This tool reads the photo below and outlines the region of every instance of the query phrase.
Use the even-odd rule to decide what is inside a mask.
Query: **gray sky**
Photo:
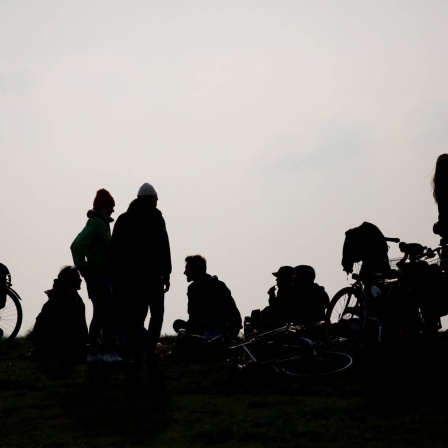
[[[200,253],[208,259],[208,271],[227,283],[243,316],[267,304],[267,290],[275,283],[272,274],[281,265],[313,264],[319,282],[331,296],[349,283],[340,265],[345,231],[369,220],[387,235],[435,247],[438,241],[431,228],[438,217],[430,186],[436,157],[448,150],[448,26],[448,3],[443,0],[338,0],[217,0],[127,1],[105,0],[50,1],[0,0],[0,185],[2,209],[1,261],[11,269],[14,287],[23,298],[24,318],[23,332],[31,327],[61,266],[72,262],[69,246],[86,221],[86,214],[99,187],[108,189],[116,200],[115,217],[126,210],[144,181],[155,185],[170,237],[173,263],[172,287],[167,295],[164,333],[172,333],[172,320],[186,317],[186,281],[183,275],[185,255]],[[82,291],[90,321],[91,307],[84,285]]]

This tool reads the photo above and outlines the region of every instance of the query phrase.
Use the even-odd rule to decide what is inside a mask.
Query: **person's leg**
[[[164,292],[162,281],[156,282],[150,285],[149,298],[150,321],[148,327],[147,352],[148,357],[150,358],[154,356],[156,347],[160,337],[164,315]]]
[[[141,296],[134,295],[129,298],[128,308],[126,312],[127,320],[126,326],[129,339],[129,353],[131,357],[135,356],[139,357],[145,353],[146,347],[146,341],[144,336],[147,331],[143,332],[145,322],[148,312],[148,304]]]
[[[89,297],[92,302],[93,310],[93,314],[89,329],[89,341],[90,345],[89,352],[92,356],[98,354],[100,350],[100,341],[102,338],[103,351],[108,354],[111,349],[112,328],[113,308],[113,303],[112,290],[108,276],[104,275],[90,275],[85,278]]]

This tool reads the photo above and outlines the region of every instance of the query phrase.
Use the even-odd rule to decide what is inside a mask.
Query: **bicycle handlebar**
[[[418,243],[408,243],[402,242],[399,244],[399,248],[402,253],[404,253],[403,262],[407,260],[415,262],[418,261],[423,261],[433,259],[436,255],[440,255],[438,250],[436,249],[429,248]]]
[[[385,237],[385,240],[388,242],[400,243],[400,238]]]

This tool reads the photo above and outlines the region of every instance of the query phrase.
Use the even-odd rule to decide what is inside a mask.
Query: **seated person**
[[[291,298],[286,308],[286,315],[292,323],[301,325],[308,324],[317,324],[325,322],[326,309],[330,302],[329,297],[323,286],[321,286],[315,282],[315,270],[311,266],[303,265],[299,265],[294,268],[294,274]],[[306,330],[309,337],[315,336],[322,340],[324,336],[324,325],[319,325],[314,328],[311,327]]]
[[[278,272],[273,274],[277,277],[278,292],[276,296],[273,295],[273,287],[268,292],[270,296],[269,302],[269,306],[261,311],[261,321],[258,325],[258,331],[264,331],[289,324],[308,324],[323,321],[325,320],[325,313],[330,301],[329,297],[324,288],[315,282],[315,271],[311,266],[299,265],[294,268],[285,266],[280,268]],[[257,329],[257,323],[254,322],[254,317],[257,314],[255,309],[252,313],[252,326]]]
[[[187,281],[192,283],[188,287],[187,295],[188,297],[188,313],[189,317],[188,321],[176,320],[173,325],[174,330],[178,333],[182,329],[188,333],[203,336],[207,338],[212,338],[218,335],[223,335],[231,340],[237,338],[242,325],[242,321],[240,313],[232,296],[230,291],[225,284],[216,277],[206,273],[206,259],[199,255],[192,255],[185,258],[186,265],[184,273],[187,278]]]
[[[262,331],[285,325],[286,316],[285,316],[287,305],[290,300],[292,289],[293,273],[294,275],[293,267],[289,266],[281,266],[277,272],[272,273],[276,278],[276,285],[272,286],[268,291],[268,303],[270,304],[258,313],[256,309],[252,313],[252,325],[254,329],[262,330]]]
[[[37,317],[31,336],[34,349],[32,355],[33,359],[83,361],[87,353],[88,331],[85,315],[85,304],[78,293],[82,281],[78,271],[74,266],[64,266],[54,281],[53,289],[45,291],[48,297],[48,301],[43,306],[41,311]]]

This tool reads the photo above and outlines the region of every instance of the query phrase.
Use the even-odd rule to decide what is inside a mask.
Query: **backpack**
[[[363,222],[360,226],[349,230],[345,232],[345,239],[343,249],[342,267],[345,272],[349,273],[353,273],[353,266],[355,263],[362,262],[360,276],[367,277],[375,273],[387,272],[389,268],[388,247],[386,239],[377,226],[367,222]]]

